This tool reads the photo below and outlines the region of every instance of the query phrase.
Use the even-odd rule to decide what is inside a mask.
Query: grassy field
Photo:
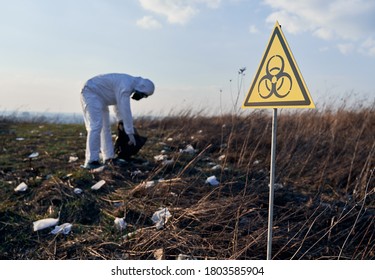
[[[183,258],[206,259],[266,259],[266,251],[271,130],[271,118],[267,111],[257,110],[248,115],[196,116],[189,113],[153,119],[139,118],[135,122],[140,134],[149,137],[145,147],[132,161],[121,166],[108,166],[104,171],[92,172],[79,168],[84,160],[86,132],[83,125],[61,124],[34,121],[25,123],[6,117],[0,118],[0,259],[170,259]],[[277,152],[273,239],[273,259],[375,259],[375,196],[374,192],[375,114],[374,108],[327,110],[323,112],[304,110],[294,113],[280,112],[278,120]],[[50,233],[53,228],[33,232],[33,222],[45,218],[58,218],[59,224],[72,223],[72,231],[67,235]],[[151,219],[153,212],[165,207],[172,214],[162,229],[157,229]],[[120,230],[114,226],[115,217],[124,217],[128,227]],[[205,181],[213,174],[221,184],[213,187]],[[24,181],[29,186],[25,192],[15,192],[14,188]],[[106,184],[96,192],[90,188],[102,179]],[[34,151],[40,155],[32,159],[27,158]],[[76,194],[74,188],[81,188],[84,192]],[[77,161],[69,162],[70,157],[78,157]]]

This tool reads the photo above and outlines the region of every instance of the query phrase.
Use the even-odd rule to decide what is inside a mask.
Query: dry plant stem
[[[338,258],[339,260],[341,256],[344,248],[357,223],[359,218],[362,213],[366,200],[368,193],[368,188],[371,181],[371,179],[373,175],[373,170],[371,170],[371,174],[366,185],[364,197],[362,202],[360,210],[359,210],[355,221],[342,246],[340,252],[338,256]]]

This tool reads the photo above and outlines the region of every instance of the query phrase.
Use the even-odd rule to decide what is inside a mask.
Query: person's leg
[[[82,106],[85,124],[87,132],[86,149],[85,157],[86,155],[85,163],[85,167],[89,163],[96,161],[99,161],[100,143],[100,133],[102,129],[102,106],[100,101],[96,100],[94,94],[90,93],[82,93]]]
[[[105,107],[105,108],[102,113],[103,120],[101,134],[101,150],[103,157],[104,162],[109,159],[113,159],[114,157],[114,148],[112,140],[111,127],[108,107]]]

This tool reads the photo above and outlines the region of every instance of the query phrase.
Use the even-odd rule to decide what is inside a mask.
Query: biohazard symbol
[[[268,60],[266,68],[266,74],[260,80],[258,84],[258,92],[260,96],[264,99],[268,99],[270,97],[274,94],[277,98],[283,98],[287,96],[290,92],[292,88],[292,81],[291,77],[288,73],[284,72],[284,67],[285,65],[283,57],[279,55],[274,55]]]
[[[242,107],[245,108],[315,108],[315,106],[300,71],[278,22],[276,22],[274,29],[271,35],[262,58]]]

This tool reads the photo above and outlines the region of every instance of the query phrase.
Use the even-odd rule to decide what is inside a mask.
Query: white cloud
[[[347,54],[349,43],[354,44],[351,48],[358,48],[362,43],[375,34],[374,28],[375,24],[375,1],[361,0],[334,0],[330,1],[322,0],[263,0],[264,3],[272,8],[272,13],[267,17],[266,21],[273,24],[277,20],[289,32],[295,34],[306,32],[310,32],[317,37],[329,41],[335,40],[340,42],[339,50]],[[363,47],[362,50],[367,50],[371,53],[372,48]]]
[[[144,16],[144,17],[140,19],[135,23],[139,26],[145,29],[157,29],[162,27],[161,23],[159,22],[151,16]]]
[[[249,31],[251,34],[255,34],[259,32],[258,28],[254,25],[250,25],[249,27]]]
[[[373,57],[375,57],[375,39],[371,37],[370,37],[365,41],[364,41],[360,47],[360,52],[362,52],[369,55]]]
[[[152,12],[166,17],[168,22],[174,24],[185,24],[191,20],[199,11],[199,6],[203,4],[212,9],[220,7],[221,0],[193,0],[189,1],[183,0],[139,0],[140,4],[144,9]]]
[[[354,48],[354,44],[350,43],[345,43],[347,44],[338,44],[337,46],[339,50],[342,54],[348,54],[353,51],[355,47]]]

